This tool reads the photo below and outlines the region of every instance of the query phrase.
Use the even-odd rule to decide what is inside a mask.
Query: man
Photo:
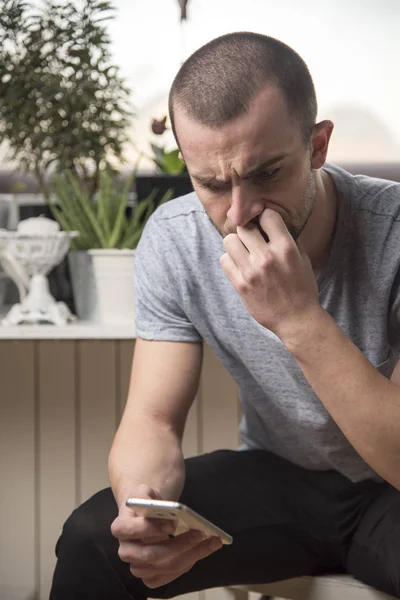
[[[258,34],[238,33],[217,38],[193,54],[180,69],[170,92],[170,120],[196,192],[161,206],[147,225],[137,252],[137,340],[127,407],[111,450],[109,467],[112,490],[103,490],[78,509],[67,522],[57,547],[58,558],[51,599],[172,597],[192,590],[238,583],[272,581],[302,575],[344,572],[400,598],[400,389],[389,379],[397,361],[399,344],[400,185],[350,174],[325,162],[333,124],[329,121],[316,122],[317,107],[312,79],[301,57],[281,42]],[[200,374],[203,340],[207,341],[239,384],[243,409],[242,434],[244,446],[240,451],[221,451],[183,461],[181,443],[186,417],[196,392]],[[232,545],[223,547],[217,538],[204,539],[194,531],[173,538],[169,524],[141,518],[124,505],[128,496],[182,501],[234,536]]]

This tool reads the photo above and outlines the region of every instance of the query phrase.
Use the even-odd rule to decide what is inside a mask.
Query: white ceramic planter
[[[92,262],[92,258],[87,251],[70,251],[68,255],[68,260],[71,277],[71,281],[76,315],[82,320],[98,322],[98,315],[97,296],[94,278]]]
[[[101,249],[88,250],[88,252],[92,259],[92,264],[95,284],[97,295],[97,302],[98,318],[101,323],[133,323],[135,316],[134,270],[134,260],[135,250]]]

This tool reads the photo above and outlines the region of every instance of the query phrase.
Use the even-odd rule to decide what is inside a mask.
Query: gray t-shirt
[[[196,194],[192,193],[164,204],[152,216],[145,228],[136,254],[137,336],[149,340],[198,342],[205,339],[238,384],[243,413],[240,429],[244,447],[267,449],[303,467],[316,470],[335,469],[354,481],[378,477],[350,444],[315,394],[293,357],[274,334],[257,323],[249,313],[218,262],[224,252],[222,238],[208,217]],[[339,198],[338,220],[329,260],[318,279],[320,302],[349,338],[386,377],[390,377],[398,358],[400,347],[400,321],[398,317],[400,302],[400,184],[361,176],[353,176],[332,164],[323,167],[333,177]]]

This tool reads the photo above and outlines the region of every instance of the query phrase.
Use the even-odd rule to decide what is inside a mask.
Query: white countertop
[[[54,340],[71,339],[135,339],[135,325],[130,323],[124,324],[106,324],[83,321],[79,321],[73,322],[65,326],[58,326],[50,324],[25,324],[14,326],[5,326],[1,325],[1,320],[8,312],[3,306],[0,313],[0,340],[8,339],[11,340],[29,340],[50,339]]]

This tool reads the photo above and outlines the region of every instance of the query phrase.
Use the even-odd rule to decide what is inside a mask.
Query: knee
[[[395,527],[379,546],[373,548],[353,541],[350,551],[347,558],[347,571],[355,577],[374,588],[396,598],[400,598],[400,577],[398,545],[400,540],[400,527]],[[395,535],[397,530],[399,535]]]
[[[104,505],[100,507],[96,495],[73,511],[64,524],[61,535],[57,543],[56,550],[56,554],[58,558],[61,553],[66,552],[70,555],[73,553],[79,555],[85,554],[89,551],[104,545],[117,544],[111,533],[111,524],[116,515],[111,514]]]

